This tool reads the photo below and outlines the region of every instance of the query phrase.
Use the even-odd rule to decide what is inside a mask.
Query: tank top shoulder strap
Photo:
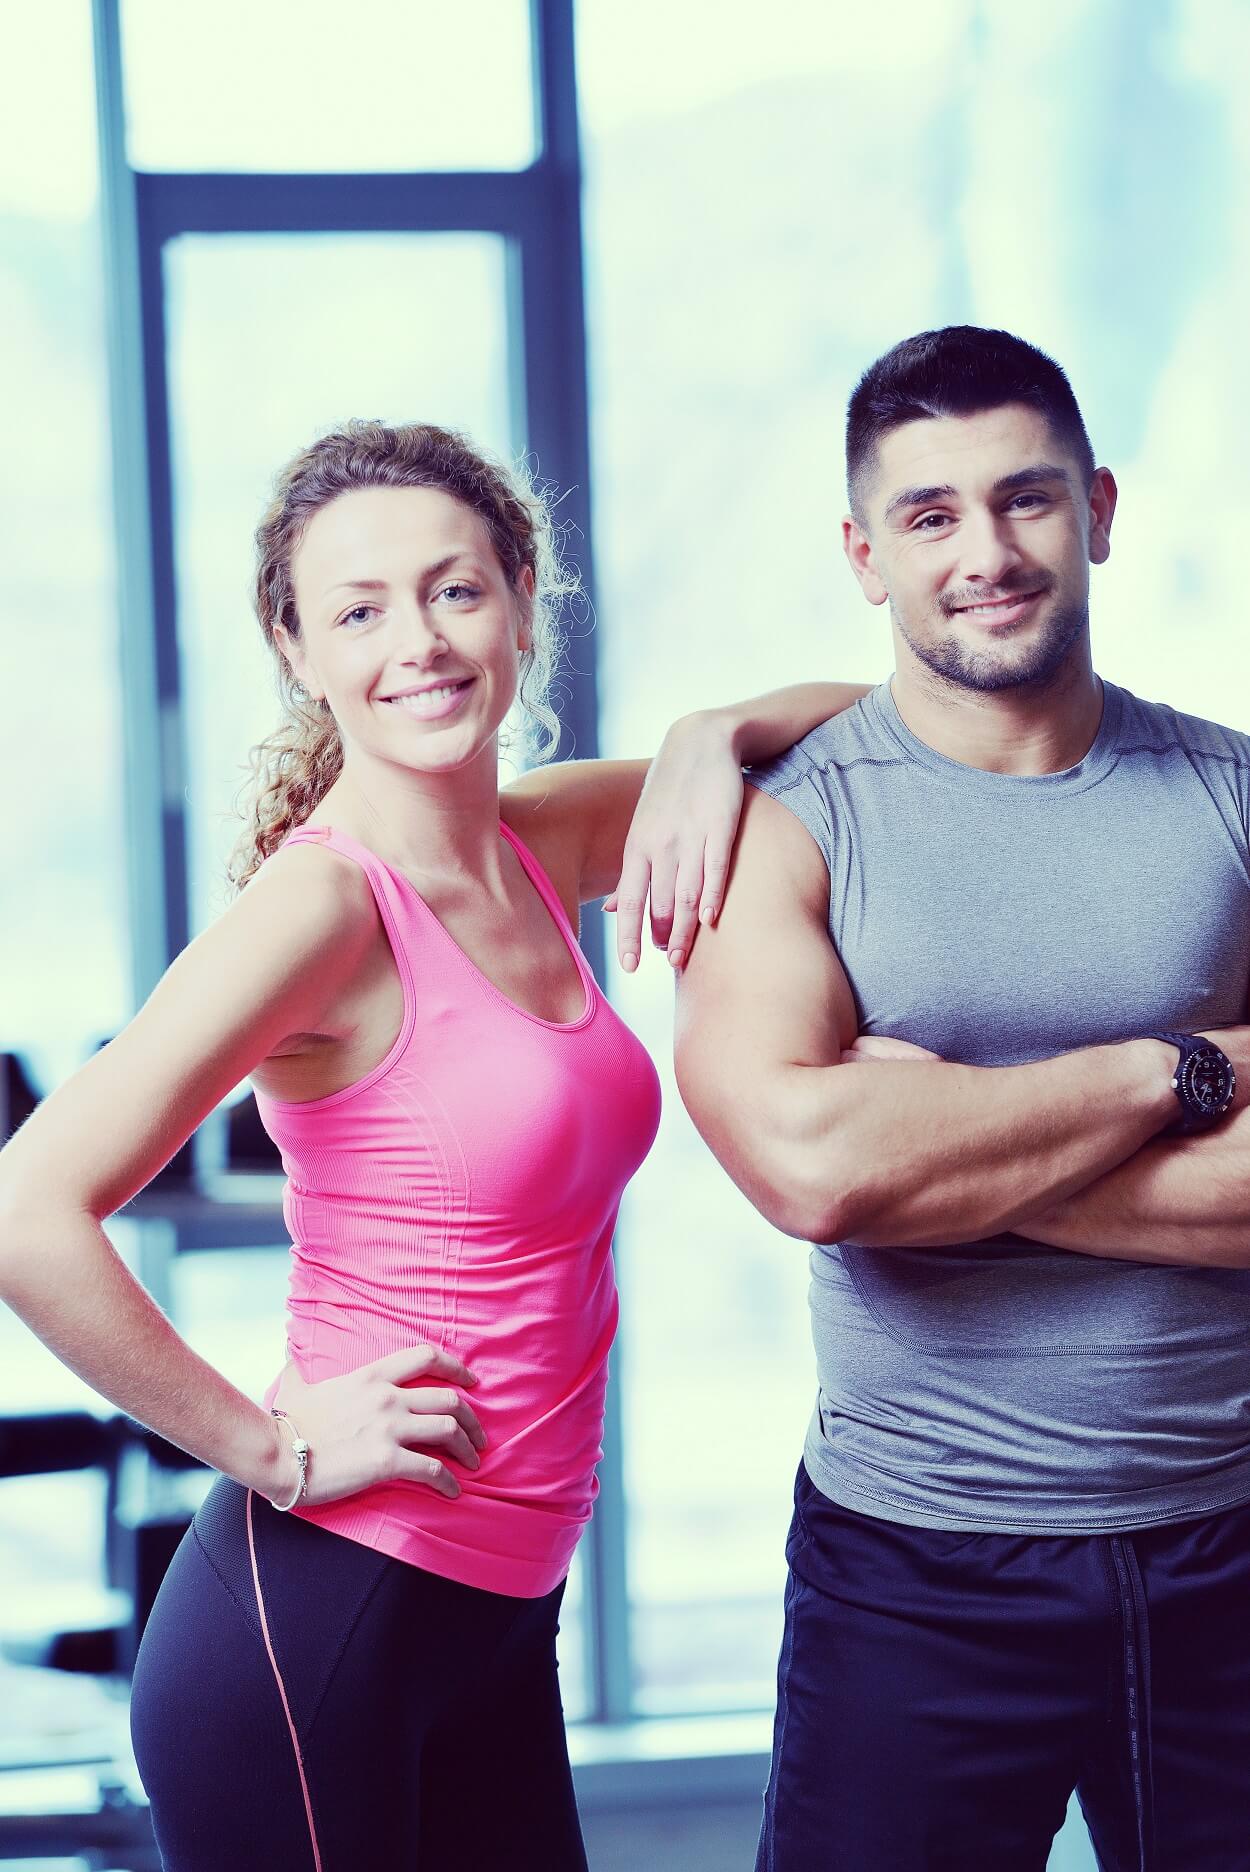
[[[350,859],[366,872],[372,882],[390,875],[388,868],[379,857],[348,834],[337,828],[320,824],[301,824],[283,839],[282,849],[300,843],[317,845],[334,851]]]
[[[571,924],[565,907],[551,879],[537,858],[515,832],[501,819],[500,831],[515,852],[525,872],[557,924],[567,935],[577,952],[578,934]]]
[[[288,834],[280,850],[295,844],[314,844],[333,851],[357,864],[368,878],[399,971],[405,1002],[405,1031],[411,1027],[415,1006],[415,987],[412,956],[421,934],[411,903],[391,870],[379,857],[348,834],[337,828],[318,824],[303,824]]]

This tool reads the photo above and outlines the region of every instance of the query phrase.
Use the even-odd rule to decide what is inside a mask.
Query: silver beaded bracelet
[[[307,1489],[307,1467],[310,1450],[307,1442],[299,1435],[298,1430],[285,1411],[271,1406],[271,1416],[287,1425],[293,1440],[293,1450],[298,1466],[299,1476],[296,1488],[290,1500],[286,1504],[271,1503],[278,1512],[288,1512],[305,1496]]]

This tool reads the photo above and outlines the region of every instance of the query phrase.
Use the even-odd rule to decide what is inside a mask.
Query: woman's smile
[[[398,691],[380,698],[380,704],[392,710],[398,710],[425,720],[443,720],[458,710],[469,695],[475,680],[472,676]]]

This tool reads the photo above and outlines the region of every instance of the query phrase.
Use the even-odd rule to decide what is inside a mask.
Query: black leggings
[[[275,1509],[231,1480],[217,1480],[169,1567],[140,1647],[132,1700],[132,1738],[166,1872],[473,1872],[585,1872],[556,1673],[555,1640],[562,1587],[541,1599],[510,1598],[448,1581]]]

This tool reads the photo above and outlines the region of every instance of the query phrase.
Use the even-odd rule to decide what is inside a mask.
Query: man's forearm
[[[1250,1110],[1242,1110],[1205,1136],[1155,1140],[1080,1191],[1015,1224],[1015,1232],[1030,1239],[1089,1255],[1164,1264],[1250,1267]]]
[[[759,1166],[783,1205],[787,1185],[800,1193],[790,1232],[824,1240],[852,1239],[867,1246],[925,1246],[978,1239],[1019,1228],[1021,1221],[1066,1200],[1140,1151],[1175,1115],[1168,1048],[1157,1040],[1137,1040],[1018,1067],[989,1069],[926,1061],[816,1068],[790,1067],[773,1108],[785,1116]],[[770,1213],[746,1166],[743,1187]],[[737,1174],[730,1155],[721,1158]]]

